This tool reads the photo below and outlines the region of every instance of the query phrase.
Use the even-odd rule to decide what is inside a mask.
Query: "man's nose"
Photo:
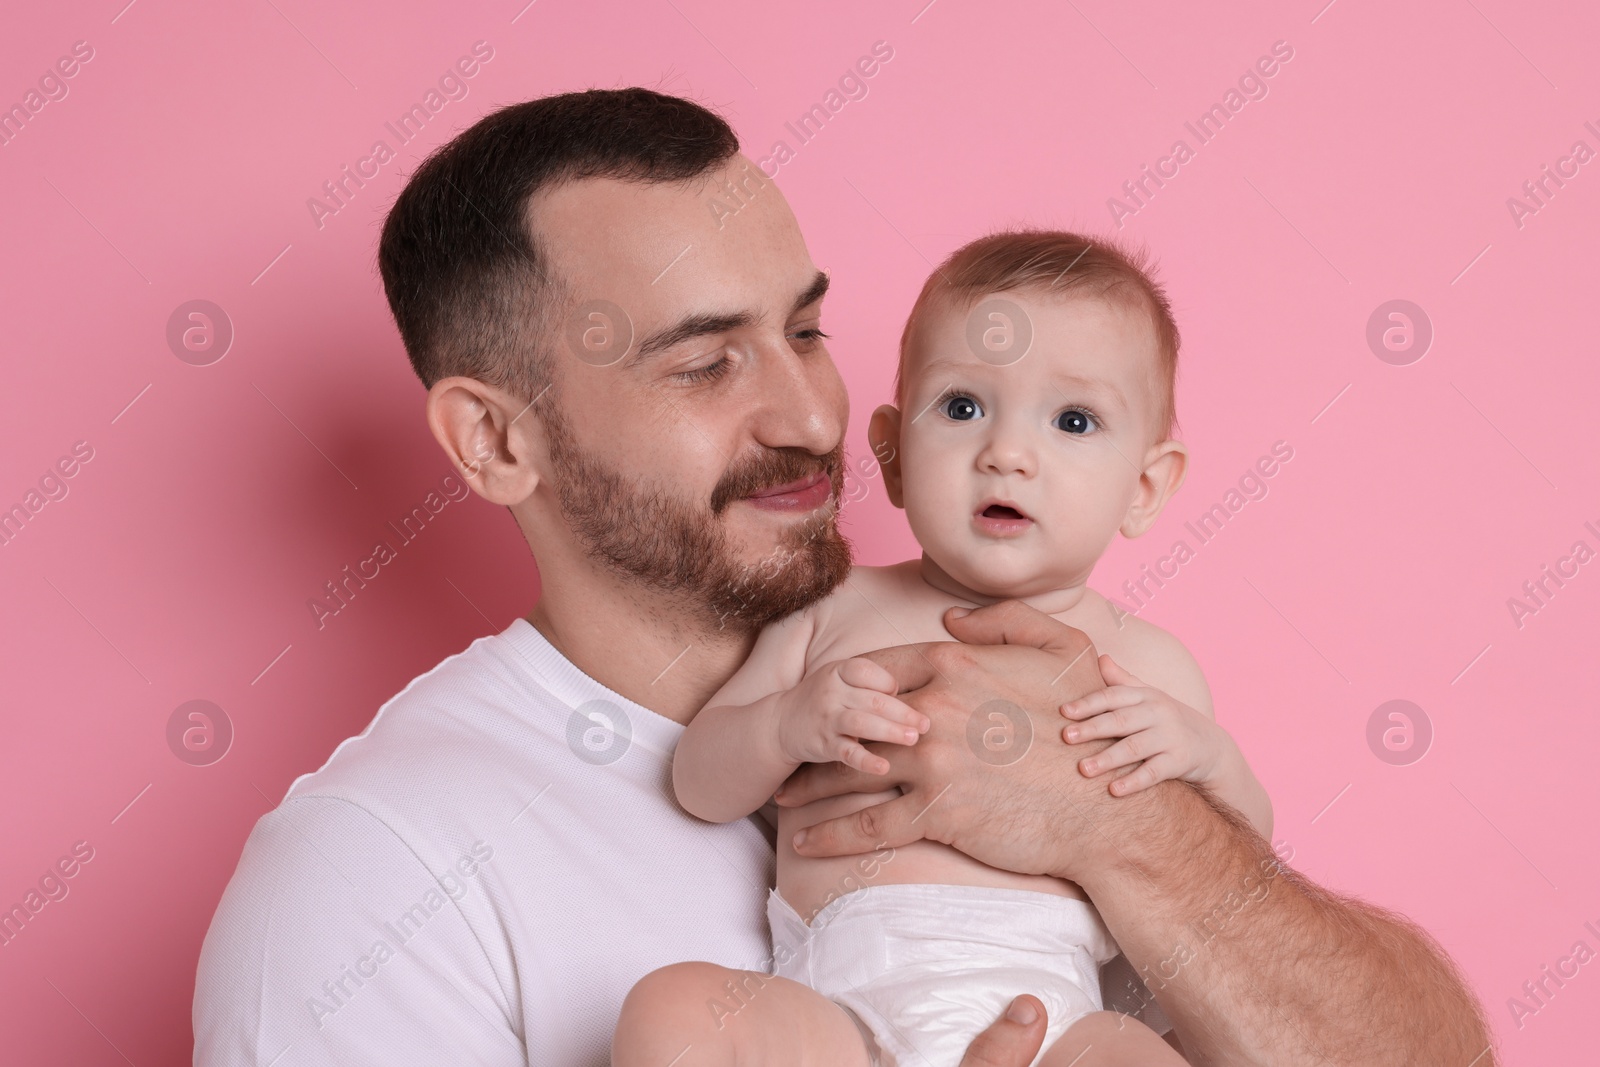
[[[842,438],[848,417],[848,397],[843,383],[831,359],[824,353],[796,354],[785,341],[763,352],[759,361],[763,369],[758,384],[760,395],[752,420],[754,434],[761,443],[771,448],[802,447],[815,456],[831,452]]]

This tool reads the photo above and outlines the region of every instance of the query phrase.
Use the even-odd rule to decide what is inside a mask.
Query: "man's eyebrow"
[[[795,300],[790,310],[791,316],[807,306],[822,299],[829,289],[831,276],[819,270],[808,287]]]
[[[662,351],[688,340],[750,326],[758,317],[750,311],[719,314],[702,313],[689,316],[648,336],[639,345],[629,365],[635,365]],[[829,288],[830,280],[828,275],[819,270],[807,288],[797,296],[790,309],[790,315],[821,299]]]
[[[630,362],[635,365],[666,349],[696,337],[711,335],[749,326],[755,321],[755,317],[750,311],[727,314],[715,314],[703,313],[689,316],[672,325],[657,331],[641,342],[635,355]]]

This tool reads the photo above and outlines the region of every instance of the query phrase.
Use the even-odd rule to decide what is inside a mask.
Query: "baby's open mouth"
[[[1027,517],[1015,508],[1005,505],[995,504],[987,507],[981,513],[982,517],[996,519],[1004,519],[1019,520]]]

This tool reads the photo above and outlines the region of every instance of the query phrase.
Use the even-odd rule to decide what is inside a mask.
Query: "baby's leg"
[[[1085,1016],[1074,1023],[1044,1054],[1037,1067],[1181,1067],[1186,1067],[1186,1061],[1162,1037],[1134,1018],[1110,1011],[1099,1011]]]
[[[645,975],[627,995],[613,1039],[612,1067],[809,1067],[868,1067],[869,1061],[859,1030],[842,1008],[806,986],[790,980],[696,961],[667,966]]]

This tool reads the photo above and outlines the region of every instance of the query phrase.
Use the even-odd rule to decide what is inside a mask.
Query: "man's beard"
[[[681,594],[685,606],[709,629],[751,633],[823,598],[845,580],[851,567],[851,546],[837,528],[837,508],[843,492],[843,443],[821,458],[799,448],[765,449],[757,458],[734,465],[719,482],[707,504],[701,506],[605,466],[579,446],[553,404],[544,413],[558,502],[565,521],[587,553],[624,575],[660,592]],[[759,562],[740,562],[720,518],[728,507],[752,493],[820,473],[828,475],[833,491],[830,502],[785,531],[778,545]]]

